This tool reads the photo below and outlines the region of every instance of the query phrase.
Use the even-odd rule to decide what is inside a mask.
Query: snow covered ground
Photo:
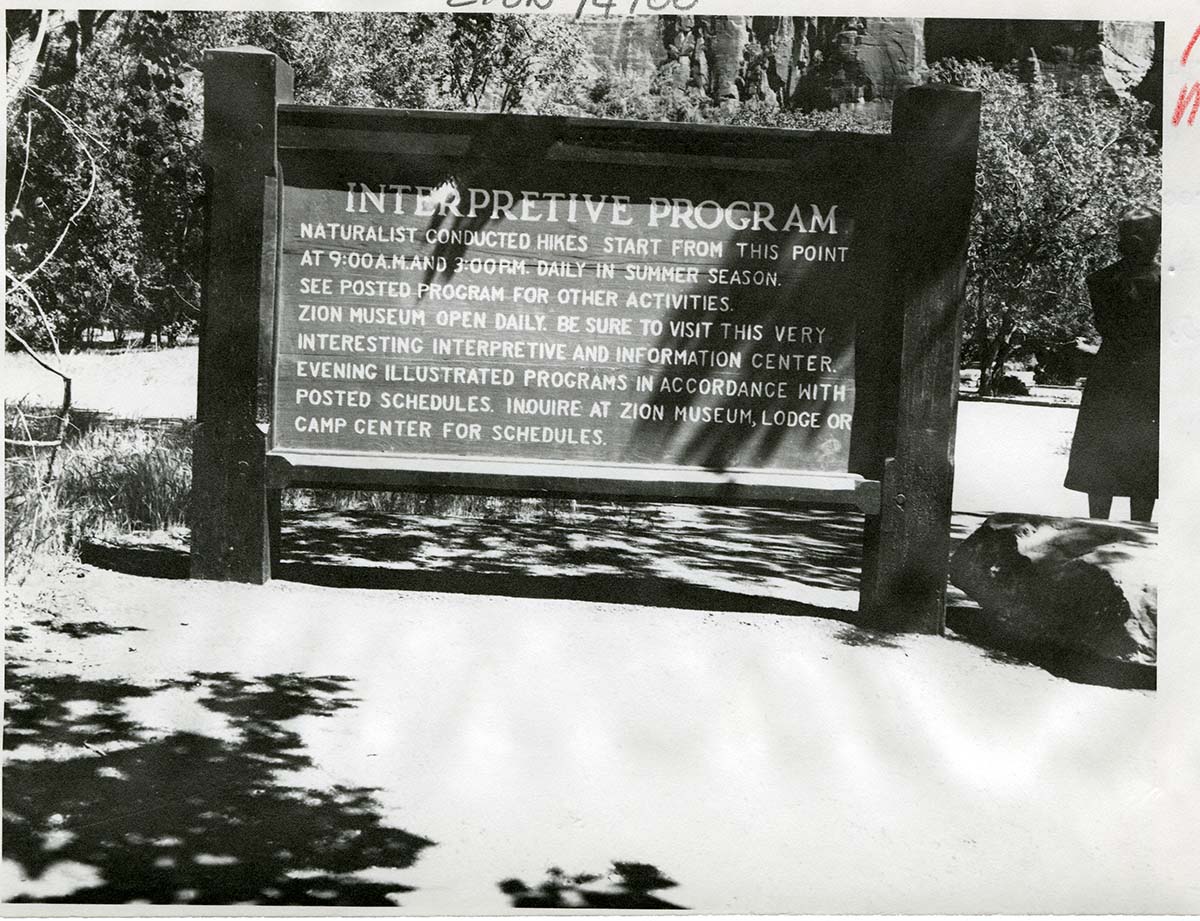
[[[299,791],[333,829],[370,819],[425,840],[411,866],[370,869],[371,852],[357,853],[352,834],[329,861],[381,887],[408,912],[497,913],[512,908],[497,884],[511,877],[537,883],[548,867],[602,874],[613,860],[649,863],[679,884],[656,894],[673,904],[704,912],[1172,912],[1200,906],[1200,882],[1170,843],[1185,840],[1187,809],[1164,781],[1155,693],[1075,684],[950,638],[874,636],[837,620],[592,602],[327,588],[278,581],[264,588],[155,580],[87,569],[43,589],[63,618],[55,629],[30,623],[10,650],[34,662],[8,683],[55,715],[50,736],[9,735],[6,795],[36,834],[6,838],[5,892],[44,898],[88,891],[124,868],[127,897],[161,897],[161,866],[179,866],[178,899],[227,899],[245,873],[268,889],[276,872],[321,873],[320,852],[299,864],[273,863],[227,823],[230,804],[274,814],[281,806],[241,788],[247,745],[278,768],[274,783]],[[153,792],[164,747],[189,754],[162,795]],[[291,676],[290,695],[255,695],[254,676]],[[359,787],[374,791],[341,814],[328,800]],[[306,711],[295,700],[339,695],[345,704]],[[27,768],[54,758],[74,782]],[[106,782],[122,807],[101,822]],[[327,899],[352,891],[344,880],[314,889]],[[81,699],[59,713],[55,688]],[[188,882],[190,864],[210,870],[201,883]]]
[[[1158,693],[1074,683],[954,637],[882,636],[850,626],[841,522],[819,520],[804,534],[758,515],[755,527],[683,508],[665,525],[655,519],[606,537],[602,528],[507,524],[491,537],[456,533],[453,521],[422,525],[422,571],[439,571],[448,591],[330,588],[281,580],[260,588],[141,578],[81,566],[26,585],[8,600],[4,866],[0,889],[8,898],[205,903],[396,905],[411,913],[500,913],[514,908],[498,884],[513,877],[537,886],[551,867],[603,876],[613,861],[641,862],[678,883],[653,895],[696,912],[1195,912],[1200,906],[1195,860],[1197,748],[1181,746],[1180,695],[1197,697],[1180,651],[1187,623],[1167,624]],[[958,428],[955,510],[1080,514],[1084,498],[1061,488],[1074,409],[964,402]],[[194,400],[185,350],[158,353],[107,408],[108,356],[80,356],[78,395],[87,407],[156,416],[190,416]],[[504,567],[551,587],[568,563],[580,586],[605,585],[591,601],[540,590],[525,598],[506,590]],[[350,528],[361,556],[379,536],[359,523]],[[757,589],[781,599],[775,608],[752,605]],[[316,539],[309,557],[339,550]]]

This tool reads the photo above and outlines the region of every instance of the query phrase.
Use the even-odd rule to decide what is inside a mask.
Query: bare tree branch
[[[98,170],[95,159],[71,120],[60,112],[39,93],[33,91],[32,96],[48,107],[62,122],[89,160],[91,171],[89,188],[85,199],[69,218],[54,245],[34,268],[21,277],[20,283],[26,283],[41,270],[52,259],[72,228],[75,221],[91,202],[97,184]]]
[[[31,86],[27,91],[35,97],[61,120],[67,123],[78,133],[90,140],[97,146],[106,151],[110,150],[109,146],[98,136],[68,116],[50,102],[44,92]]]
[[[27,127],[25,140],[24,159],[23,168],[16,194],[13,201],[13,205],[9,217],[10,221],[16,213],[27,176],[29,165],[31,147],[32,125],[32,111],[26,113]]]
[[[71,380],[63,371],[50,365],[40,357],[26,341],[9,326],[5,325],[5,332],[12,337],[26,354],[39,365],[46,370],[60,377],[65,381]]]
[[[197,314],[201,313],[200,308],[193,302],[184,296],[174,284],[167,285],[173,293],[190,309]]]
[[[15,76],[7,81],[7,92],[9,100],[14,100],[19,93],[25,88],[37,66],[39,55],[47,34],[51,14],[49,10],[41,10],[40,15],[38,32],[28,49],[26,59]]]
[[[63,382],[63,397],[58,418],[58,431],[56,440],[38,442],[33,439],[22,412],[21,416],[26,432],[25,442],[12,441],[6,437],[6,443],[34,447],[49,447],[51,451],[45,474],[45,482],[49,482],[53,475],[54,466],[58,451],[65,439],[70,420],[70,414],[72,403],[72,379],[62,371],[51,366],[42,359],[18,333],[14,332],[6,323],[5,330],[32,359],[40,366],[61,378]],[[52,339],[57,353],[57,341]]]
[[[36,309],[54,349],[55,354],[61,364],[62,358],[56,334],[35,293],[28,283],[15,277],[11,272],[6,269],[6,276],[19,288],[24,290],[30,298]]]
[[[12,446],[41,448],[46,447],[53,448],[57,447],[61,444],[61,440],[27,440],[13,439],[6,437],[4,439],[5,444]]]

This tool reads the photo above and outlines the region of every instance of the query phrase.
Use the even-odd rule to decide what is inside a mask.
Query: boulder
[[[1156,660],[1157,596],[1157,529],[1154,525],[1015,514],[996,514],[987,519],[954,553],[950,569],[950,581],[977,602],[997,632],[1027,647],[1077,653],[1117,663],[1153,666]]]

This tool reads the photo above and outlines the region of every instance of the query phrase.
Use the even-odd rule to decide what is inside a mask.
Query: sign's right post
[[[879,363],[881,412],[877,416],[867,468],[882,479],[881,510],[865,521],[860,609],[865,619],[885,628],[938,634],[944,630],[954,465],[954,448],[962,316],[979,131],[980,94],[976,91],[947,86],[922,86],[902,94],[894,104],[892,132],[898,147],[898,194],[895,233],[900,243],[893,269],[894,289],[900,301],[880,319],[891,329],[879,330],[900,348]]]

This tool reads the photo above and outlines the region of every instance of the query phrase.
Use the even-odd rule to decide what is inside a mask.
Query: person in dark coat
[[[1065,487],[1088,493],[1090,517],[1107,519],[1115,496],[1129,496],[1132,520],[1150,521],[1158,492],[1160,289],[1159,247],[1162,221],[1156,209],[1136,208],[1123,215],[1119,225],[1120,260],[1088,276],[1087,284],[1096,327],[1103,341],[1086,381],[1074,435]]]

